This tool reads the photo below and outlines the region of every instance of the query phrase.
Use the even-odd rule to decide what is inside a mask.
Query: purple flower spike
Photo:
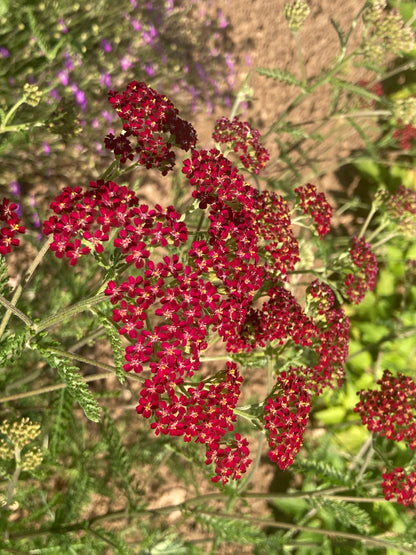
[[[17,182],[19,181],[14,181],[10,183],[10,190],[13,195],[19,196],[21,193],[21,188],[19,183]]]
[[[68,33],[68,29],[64,22],[63,18],[59,19],[59,23],[61,27],[61,29],[64,34]]]
[[[106,39],[102,39],[100,43],[101,48],[105,51],[103,52],[107,52],[107,53],[112,51],[112,47],[110,42]]]

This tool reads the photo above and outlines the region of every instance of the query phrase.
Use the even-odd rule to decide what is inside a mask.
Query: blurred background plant
[[[354,411],[360,390],[374,389],[385,368],[416,378],[415,308],[416,298],[414,219],[416,209],[414,169],[415,146],[414,83],[414,2],[367,1],[348,33],[332,20],[341,44],[331,67],[311,81],[302,61],[302,24],[309,11],[307,2],[297,1],[284,11],[298,46],[299,74],[268,67],[257,70],[264,76],[297,86],[300,92],[264,135],[278,146],[264,173],[245,173],[248,182],[279,191],[295,203],[295,187],[335,170],[341,186],[334,194],[334,231],[322,241],[307,230],[300,243],[302,264],[298,288],[306,287],[301,278],[313,272],[332,287],[350,319],[350,351],[343,388],[327,391],[313,401],[303,447],[289,471],[273,468],[274,478],[267,491],[262,488],[262,468],[271,469],[262,451],[263,433],[254,431],[265,380],[292,362],[276,350],[232,357],[241,365],[247,389],[246,408],[237,429],[260,445],[253,469],[239,484],[210,484],[211,474],[197,445],[154,435],[133,412],[142,385],[137,376],[124,373],[121,343],[105,310],[93,309],[70,319],[71,325],[60,324],[35,339],[13,316],[3,338],[1,357],[0,477],[3,495],[0,522],[1,550],[26,553],[232,553],[338,553],[415,553],[414,510],[385,500],[380,486],[382,474],[397,467],[414,468],[413,452],[401,444],[368,432]],[[242,94],[233,93],[232,47],[223,15],[203,2],[135,2],[71,4],[64,2],[12,2],[0,2],[1,188],[18,203],[29,231],[22,259],[17,252],[2,263],[3,296],[13,299],[21,279],[25,289],[19,293],[19,309],[35,322],[47,315],[64,313],[67,307],[83,301],[100,285],[96,264],[85,264],[74,269],[50,256],[24,273],[39,249],[38,227],[49,215],[46,206],[64,185],[85,185],[100,174],[113,159],[103,147],[103,135],[120,127],[106,99],[108,89],[123,88],[130,79],[143,80],[172,99],[185,119],[198,109],[210,112],[217,102],[229,105],[233,117],[252,92],[247,85]],[[379,271],[374,289],[357,305],[348,303],[343,262],[348,258],[353,235],[368,240],[377,257]],[[291,113],[299,104],[330,85],[332,98],[326,118],[300,124],[291,123]],[[347,130],[358,135],[359,147],[338,159],[320,157],[315,148],[340,145]],[[178,171],[169,190],[176,206],[189,207],[189,186]],[[358,25],[363,25],[363,38],[357,50],[349,51],[349,36]],[[129,173],[119,181],[140,190],[142,174]],[[366,82],[349,80],[349,72],[359,66],[365,70]],[[246,164],[236,156],[235,163],[242,170]],[[309,172],[308,179],[300,181],[304,167]],[[212,370],[219,360],[206,360]]]

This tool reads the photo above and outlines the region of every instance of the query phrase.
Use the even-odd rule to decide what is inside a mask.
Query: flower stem
[[[77,303],[58,313],[46,318],[38,323],[34,324],[34,330],[38,333],[63,321],[83,311],[88,309],[92,306],[96,304],[100,303],[104,301],[109,298],[104,294],[100,294],[90,298],[84,299]]]
[[[40,263],[48,250],[53,240],[52,235],[44,244],[27,270],[22,282],[17,287],[9,304],[1,295],[0,302],[8,308],[4,316],[0,325],[0,340],[6,328],[11,315],[13,313],[23,320],[29,327],[33,327],[33,322],[22,313],[22,312],[15,308],[18,301],[22,293],[24,286],[28,284],[34,273],[37,267]],[[8,303],[8,304],[3,303],[2,299]]]
[[[306,88],[307,85],[306,70],[301,47],[298,34],[297,32],[293,32],[294,40],[295,38],[296,47],[299,63],[301,69],[302,81],[304,87]]]

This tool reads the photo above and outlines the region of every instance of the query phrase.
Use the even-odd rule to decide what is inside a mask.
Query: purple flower
[[[0,56],[3,58],[9,57],[9,54],[10,56],[8,49],[4,47],[0,47]]]
[[[125,71],[128,71],[133,65],[133,63],[128,56],[123,56],[120,61],[121,68]]]
[[[87,108],[87,102],[86,97],[84,91],[80,90],[77,86],[75,82],[71,84],[71,89],[74,94],[76,102],[81,108],[84,112]]]
[[[202,67],[198,62],[197,64],[196,62],[195,67],[199,76],[202,81],[205,81],[206,79],[206,75]]]
[[[142,28],[142,27],[139,21],[133,18],[132,20],[131,18],[131,24],[134,30],[136,31],[140,31]]]
[[[21,187],[18,181],[14,181],[10,183],[10,190],[13,195],[19,196],[21,193]]]
[[[37,212],[36,212],[32,214],[32,219],[33,223],[36,228],[40,228],[41,225],[40,218]]]
[[[233,73],[235,68],[234,63],[233,61],[230,53],[225,53],[225,58],[226,64],[230,71]]]
[[[61,19],[63,18],[59,19],[59,23],[61,27],[62,31],[64,34],[68,33],[68,29],[65,24],[63,19]]]
[[[113,114],[111,113],[107,110],[103,110],[101,113],[104,118],[107,122],[112,123],[113,121]]]
[[[224,28],[227,27],[228,24],[222,11],[220,10],[218,17],[218,21],[220,28]]]
[[[105,38],[100,41],[100,45],[104,52],[108,52],[107,53],[112,51],[112,47],[110,42],[106,39]]]
[[[67,86],[69,82],[69,75],[67,71],[65,70],[61,70],[57,75],[58,78],[64,86]]]
[[[60,100],[61,98],[61,97],[56,88],[54,88],[50,90],[50,95],[53,99]]]
[[[100,82],[105,86],[110,88],[112,86],[111,82],[111,78],[110,74],[106,73],[101,73],[100,78]]]
[[[64,54],[65,64],[66,69],[67,67],[68,72],[70,72],[73,70],[74,66],[73,61],[71,55],[67,52],[65,52]]]
[[[147,64],[144,64],[143,68],[146,73],[151,77],[152,77],[155,75],[155,71],[151,63]]]
[[[50,154],[51,150],[50,144],[46,141],[42,143],[43,150],[45,154]]]

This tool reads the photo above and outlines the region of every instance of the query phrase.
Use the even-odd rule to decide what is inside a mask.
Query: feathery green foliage
[[[349,503],[332,499],[328,497],[316,500],[316,506],[324,509],[326,513],[346,527],[352,527],[359,531],[360,533],[365,534],[369,533],[371,525],[371,518],[367,511],[363,509],[355,503]]]
[[[81,376],[78,368],[70,364],[67,359],[54,353],[50,350],[59,346],[59,344],[48,341],[48,345],[33,344],[33,346],[48,363],[52,369],[57,370],[59,376],[66,384],[69,391],[76,401],[79,403],[88,419],[98,423],[101,417],[100,413],[100,409],[96,400],[93,394],[89,389],[87,384]]]
[[[267,68],[257,68],[257,73],[271,79],[280,81],[287,84],[291,85],[295,85],[301,89],[306,91],[304,84],[297,78],[296,78],[294,74],[289,71],[285,70],[281,70],[280,68],[271,69]]]

